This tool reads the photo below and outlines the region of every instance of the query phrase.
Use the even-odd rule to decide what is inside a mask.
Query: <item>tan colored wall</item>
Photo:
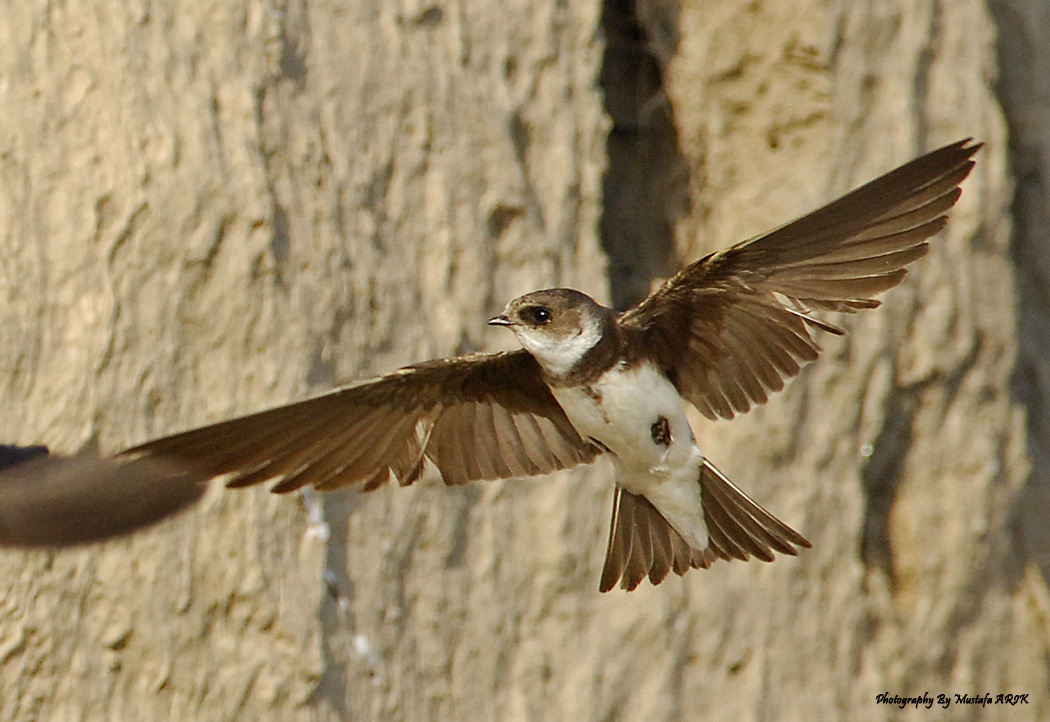
[[[633,299],[682,262],[780,223],[931,147],[972,134],[987,143],[947,233],[879,311],[848,319],[849,338],[825,340],[826,357],[765,408],[731,423],[696,423],[704,448],[738,483],[816,543],[814,551],[770,565],[723,564],[629,594],[596,592],[610,501],[609,468],[447,490],[432,484],[323,498],[331,541],[312,537],[300,498],[213,490],[200,508],[150,532],[94,550],[0,555],[9,590],[0,602],[0,720],[817,720],[1046,719],[1050,714],[1050,473],[1047,300],[1050,152],[1050,18],[1043,0],[646,2],[634,17],[608,3],[547,0],[163,3],[8,3],[0,27],[0,426],[4,442],[44,442],[67,452],[95,433],[107,451],[432,356],[510,346],[510,337],[483,324],[510,297],[541,286],[573,285],[605,301]],[[904,711],[874,703],[876,693],[1030,693],[1029,706]]]

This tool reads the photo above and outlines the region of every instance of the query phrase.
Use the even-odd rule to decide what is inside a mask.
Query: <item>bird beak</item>
[[[515,324],[505,315],[501,314],[488,320],[488,325],[495,326],[511,326]]]

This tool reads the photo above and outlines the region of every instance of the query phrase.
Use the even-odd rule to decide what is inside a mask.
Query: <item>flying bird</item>
[[[578,291],[558,288],[533,292],[511,301],[489,324],[511,329],[522,349],[429,361],[294,403],[151,441],[123,453],[190,465],[207,477],[226,476],[228,487],[244,487],[275,479],[274,492],[284,493],[309,485],[323,491],[352,485],[367,492],[394,478],[403,486],[413,484],[431,463],[448,485],[550,473],[610,456],[616,474],[610,537],[599,589],[634,589],[646,576],[657,585],[672,571],[680,575],[722,559],[773,561],[775,553],[793,555],[811,543],[740,490],[704,456],[686,417],[688,404],[710,419],[729,419],[763,402],[820,354],[815,332],[845,333],[814,312],[854,312],[879,306],[875,296],[902,282],[908,265],[928,253],[928,239],[943,229],[981,145],[966,139],[927,154],[782,227],[691,263],[633,308],[619,314]]]
[[[19,447],[0,444],[0,547],[30,548],[71,546],[99,542],[136,531],[177,513],[197,501],[205,491],[207,478],[203,478],[185,465],[179,465],[170,460],[157,458],[127,459],[103,459],[93,450],[84,450],[72,456],[49,455],[46,446]]]

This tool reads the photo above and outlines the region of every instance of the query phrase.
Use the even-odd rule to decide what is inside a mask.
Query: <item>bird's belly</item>
[[[629,476],[641,473],[645,475],[660,474],[689,464],[695,444],[685,411],[684,401],[667,378],[652,366],[643,365],[630,369],[613,368],[591,385],[551,389],[576,430],[584,437],[597,441],[615,455],[617,464]]]
[[[646,497],[694,550],[707,548],[708,539],[698,482],[703,456],[695,441],[686,416],[685,402],[667,378],[655,368],[644,365],[633,369],[612,369],[591,386],[565,387],[552,390],[572,424],[583,437],[597,441],[611,452],[616,470],[616,483],[629,492]]]

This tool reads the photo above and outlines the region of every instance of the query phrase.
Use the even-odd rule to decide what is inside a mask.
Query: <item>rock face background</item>
[[[815,550],[774,564],[728,564],[631,593],[597,594],[611,493],[609,468],[453,489],[433,484],[323,497],[330,541],[311,536],[301,498],[212,490],[201,507],[155,530],[93,550],[0,554],[0,718],[7,720],[775,720],[1033,720],[1050,718],[1050,48],[1050,11],[1044,0],[662,1],[506,0],[502,2],[136,2],[59,0],[9,4],[0,23],[0,422],[4,442],[43,442],[68,452],[95,434],[106,453],[158,435],[268,406],[427,357],[511,346],[511,337],[483,324],[508,298],[539,287],[570,285],[623,307],[686,261],[789,220],[921,152],[971,134],[987,143],[946,234],[878,311],[846,319],[848,339],[824,339],[825,357],[767,406],[731,423],[696,423],[705,451],[746,490],[814,541]],[[907,710],[874,703],[877,694],[1029,693],[1029,705]]]

